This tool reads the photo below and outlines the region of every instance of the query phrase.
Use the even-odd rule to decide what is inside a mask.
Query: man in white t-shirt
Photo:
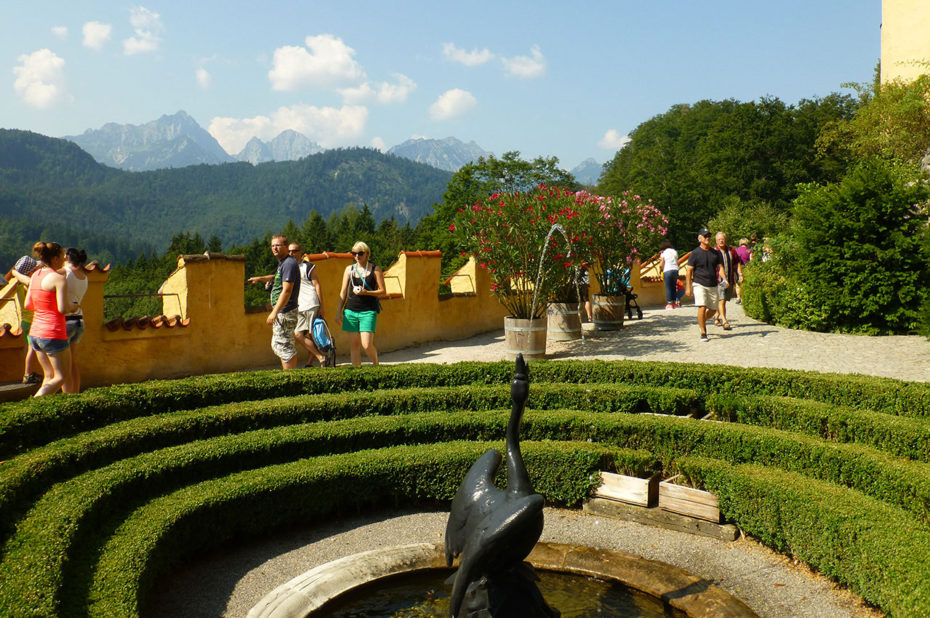
[[[297,324],[294,332],[295,340],[311,353],[306,366],[311,367],[314,356],[322,367],[327,358],[318,349],[312,337],[312,328],[313,320],[317,317],[323,317],[322,292],[314,264],[303,260],[303,251],[299,244],[291,243],[288,248],[289,254],[297,260],[300,274],[300,288],[298,298],[298,311]]]

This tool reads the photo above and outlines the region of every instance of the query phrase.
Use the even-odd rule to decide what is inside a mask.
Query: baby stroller
[[[336,352],[333,337],[326,321],[323,318],[315,317],[312,323],[311,332],[314,342],[321,353],[325,355],[326,359],[323,364],[325,367],[336,367]]]
[[[633,320],[634,310],[638,319],[643,319],[643,312],[637,301],[638,295],[633,293],[633,289],[630,285],[630,268],[624,268],[619,270],[613,269],[608,269],[605,274],[605,287],[614,293],[626,295],[626,310],[628,318]]]

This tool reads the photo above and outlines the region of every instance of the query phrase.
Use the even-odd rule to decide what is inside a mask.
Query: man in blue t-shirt
[[[698,321],[700,332],[700,341],[705,342],[709,340],[706,331],[706,321],[712,318],[716,312],[718,301],[718,282],[726,286],[727,282],[720,255],[711,248],[711,234],[706,228],[702,228],[698,233],[699,246],[692,251],[689,256],[686,271],[686,296],[694,296],[695,303],[698,307]]]
[[[295,259],[288,254],[288,238],[283,235],[275,235],[271,241],[271,250],[279,262],[276,274],[249,278],[247,283],[272,282],[271,295],[272,310],[265,321],[273,327],[271,346],[273,351],[280,358],[283,369],[294,369],[297,364],[297,354],[294,333],[297,323],[297,311],[299,288],[295,285],[299,278],[299,268]]]

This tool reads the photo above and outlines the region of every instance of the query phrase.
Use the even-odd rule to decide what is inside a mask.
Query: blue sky
[[[3,3],[0,13],[0,125],[54,136],[73,135],[109,122],[139,124],[185,109],[233,155],[254,135],[266,140],[291,127],[327,147],[363,145],[386,148],[413,137],[456,137],[498,154],[517,149],[526,157],[556,156],[567,170],[591,156],[601,163],[613,157],[623,137],[639,124],[679,103],[732,98],[748,102],[770,94],[789,104],[843,90],[842,83],[870,81],[880,54],[881,0],[672,0],[439,2],[330,1],[144,0],[140,3],[114,1],[36,0]]]

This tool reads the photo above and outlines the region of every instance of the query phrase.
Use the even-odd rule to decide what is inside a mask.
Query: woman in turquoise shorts
[[[374,366],[378,364],[377,350],[374,344],[374,337],[380,304],[379,299],[385,292],[384,278],[381,268],[370,263],[370,249],[366,243],[359,241],[354,244],[351,252],[355,262],[345,269],[340,295],[340,304],[345,306],[344,312],[337,312],[337,318],[342,324],[342,330],[350,334],[350,356],[352,365],[357,366],[361,365],[361,352],[362,348]]]

